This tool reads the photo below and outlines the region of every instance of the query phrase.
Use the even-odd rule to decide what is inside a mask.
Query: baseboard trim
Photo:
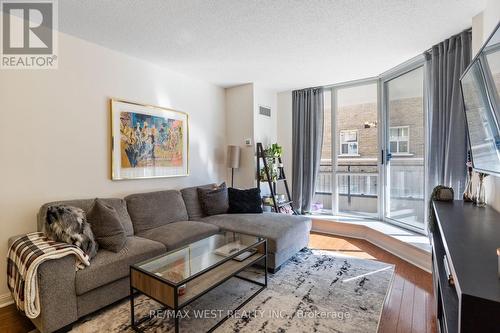
[[[6,293],[1,295],[0,296],[0,308],[10,305],[14,303],[14,301],[10,293]]]
[[[312,231],[328,234],[348,237],[366,240],[376,246],[394,255],[429,273],[432,273],[431,253],[415,246],[411,244],[407,243],[364,225],[355,224],[325,220],[313,219]]]

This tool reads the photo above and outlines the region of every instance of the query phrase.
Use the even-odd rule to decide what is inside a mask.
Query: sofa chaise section
[[[268,266],[271,271],[276,271],[285,262],[302,249],[308,245],[310,232],[312,223],[308,217],[272,213],[252,214],[224,214],[209,216],[207,217],[203,212],[198,197],[197,187],[189,187],[181,190],[189,219],[215,225],[222,229],[264,237],[268,239]],[[199,187],[208,188],[213,187],[214,183]]]
[[[262,213],[260,214],[224,214],[211,216],[202,218],[201,221],[216,225],[222,229],[264,237],[268,239],[268,253],[269,257],[268,266],[272,271],[277,271],[281,265],[302,249],[308,246],[309,239],[309,235],[311,228],[311,221],[308,217],[271,213]]]

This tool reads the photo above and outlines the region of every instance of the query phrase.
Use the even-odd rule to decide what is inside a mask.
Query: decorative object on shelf
[[[480,172],[478,174],[479,181],[475,198],[475,205],[478,207],[485,207],[486,205],[486,197],[484,183],[484,178],[488,176],[488,174]]]
[[[281,158],[282,156],[283,151],[283,147],[277,144],[278,143],[273,143],[275,144],[271,144],[267,149],[266,147],[265,153],[266,157],[273,158]]]
[[[273,165],[271,163],[269,170],[270,181],[275,182],[279,179],[278,178],[277,170],[271,166]],[[268,180],[267,175],[264,169],[261,169],[260,172],[260,181],[265,182],[269,181]]]
[[[294,215],[295,213],[291,205],[289,204],[285,204],[287,205],[281,206],[279,208],[279,213],[283,214]]]
[[[227,167],[232,169],[231,170],[231,187],[234,187],[234,169],[238,169],[240,165],[240,152],[241,150],[239,146],[234,145],[230,145],[228,146],[227,155]]]
[[[469,159],[467,163],[466,162],[468,172],[467,177],[467,182],[464,193],[463,194],[463,201],[468,202],[473,202],[474,200],[473,180],[472,182],[473,175],[473,171],[472,162],[470,161],[470,157],[469,158]],[[470,156],[470,153],[468,155]]]
[[[188,154],[189,150],[188,129],[188,117],[186,113],[165,108],[119,100],[111,99],[112,162],[112,180],[188,176]]]
[[[433,190],[429,201],[428,224],[428,230],[433,233],[435,222],[435,213],[432,205],[433,201],[453,201],[454,197],[454,190],[450,187],[442,185],[437,185]]]
[[[285,178],[283,174],[283,169],[284,167],[283,163],[279,163],[278,166],[278,179],[282,179]]]
[[[273,144],[270,148],[264,150],[262,143],[257,143],[257,175],[258,179],[257,183],[260,190],[261,182],[267,182],[271,193],[270,198],[272,201],[272,208],[275,212],[279,212],[297,214],[293,207],[293,205],[286,177],[283,166],[279,167],[278,166],[283,164],[281,158],[283,151],[282,147],[277,144]],[[286,196],[284,201],[280,202],[277,197],[276,185],[278,181],[282,181],[286,192]],[[280,175],[278,178],[278,168]]]

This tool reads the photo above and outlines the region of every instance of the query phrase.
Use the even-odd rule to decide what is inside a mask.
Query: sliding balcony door
[[[322,154],[319,174],[317,178],[313,209],[314,213],[339,215],[354,215],[362,217],[377,218],[379,213],[379,185],[380,181],[378,159],[379,154],[378,117],[378,83],[375,79],[352,84],[336,86],[326,90],[325,97],[325,118]]]
[[[425,211],[424,189],[425,169],[425,144],[424,81],[423,58],[418,57],[376,78],[363,80],[330,86],[325,91],[325,116],[323,144],[319,174],[317,178],[312,210],[314,214],[344,215],[381,220],[400,225],[419,232],[424,231]]]
[[[378,125],[378,89],[377,80],[365,83],[334,88],[335,124],[335,135],[336,143],[334,148],[335,166],[334,171],[337,188],[336,205],[338,214],[345,215],[354,215],[364,217],[378,217],[378,190],[379,177],[378,158],[379,154]]]
[[[417,66],[403,73],[384,80],[383,85],[383,96],[384,100],[383,111],[385,118],[385,209],[384,216],[388,221],[397,223],[413,229],[424,230],[424,214],[425,210],[424,189],[425,162],[424,95],[424,71],[422,66]]]

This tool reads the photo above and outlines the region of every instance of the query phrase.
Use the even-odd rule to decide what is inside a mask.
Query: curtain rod
[[[472,32],[472,27],[468,27],[470,28],[464,29],[464,30],[449,37],[444,40],[447,40],[456,37],[465,32]],[[428,49],[423,52],[424,54],[430,52],[435,45],[440,44],[438,43],[436,44],[435,44]]]

